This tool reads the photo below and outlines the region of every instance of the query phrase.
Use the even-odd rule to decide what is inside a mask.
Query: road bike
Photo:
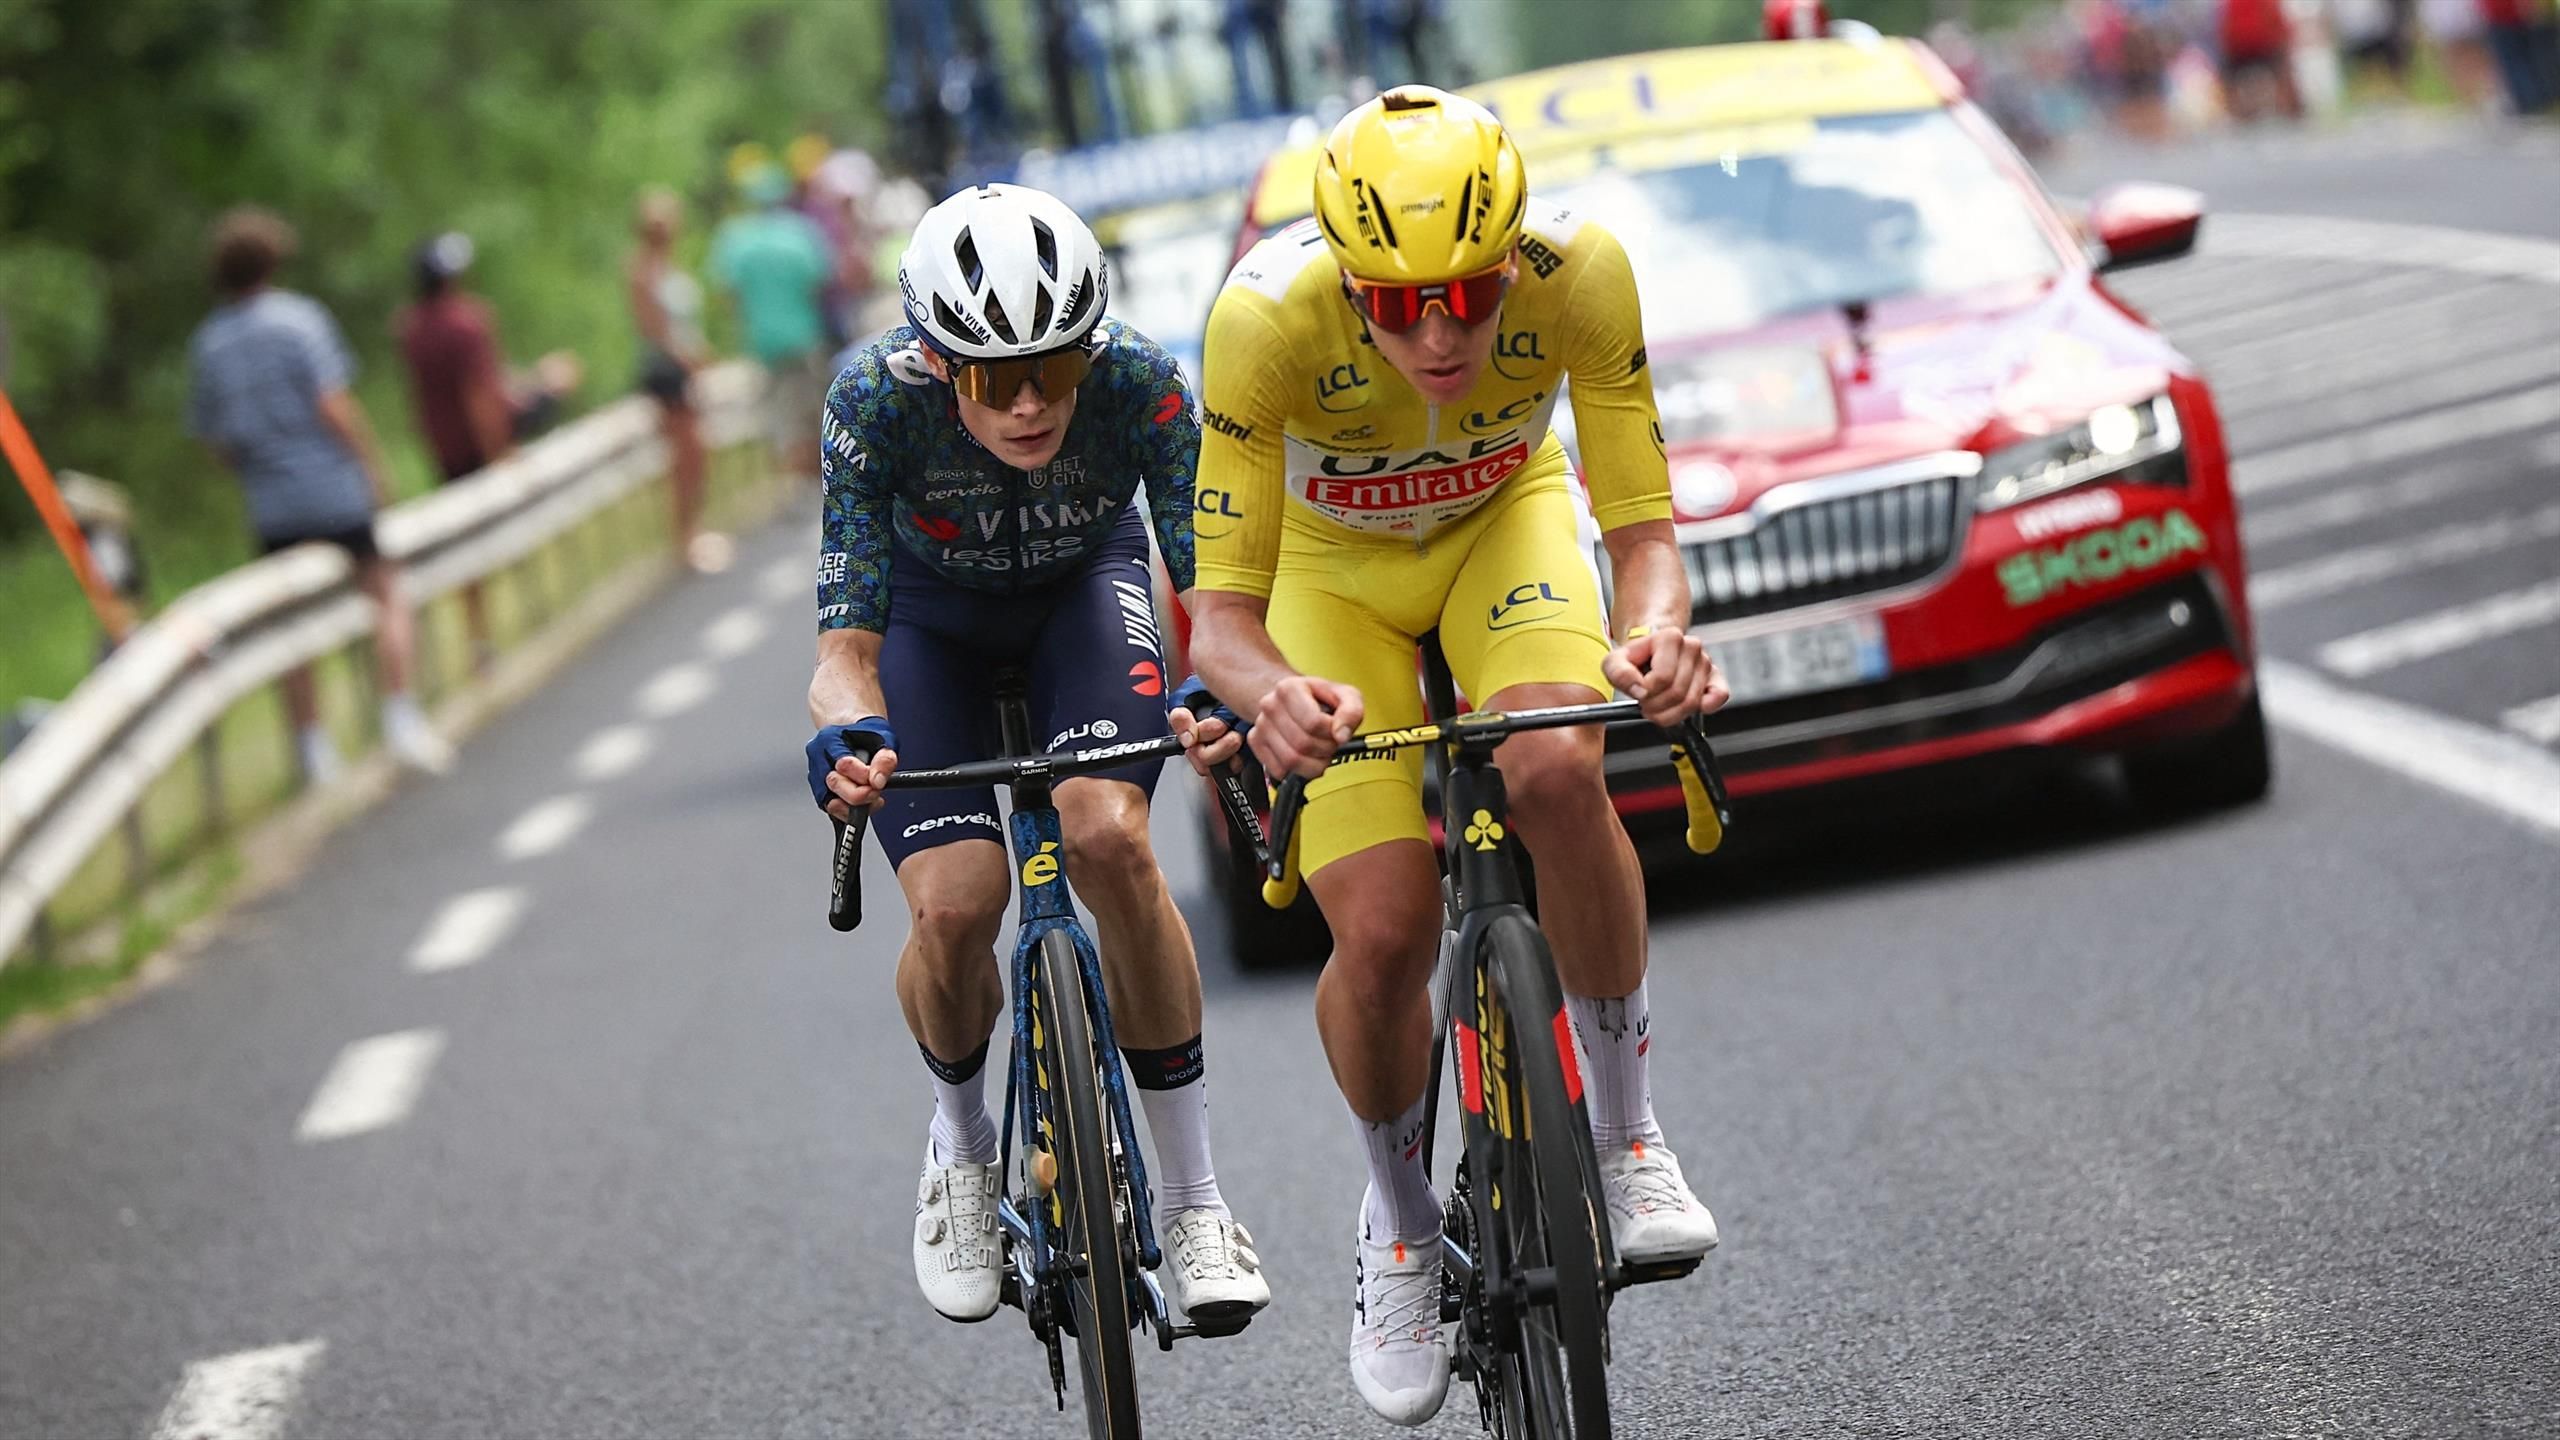
[[[1433,1051],[1425,1106],[1424,1161],[1431,1163],[1445,1050],[1455,1045],[1462,1150],[1445,1203],[1442,1318],[1453,1334],[1453,1375],[1475,1387],[1485,1432],[1521,1440],[1606,1440],[1611,1433],[1606,1380],[1609,1300],[1628,1285],[1676,1279],[1695,1271],[1699,1259],[1639,1265],[1615,1254],[1586,1113],[1574,1038],[1547,941],[1529,910],[1494,749],[1507,737],[1530,730],[1642,722],[1637,702],[1596,703],[1505,712],[1459,712],[1446,660],[1433,635],[1422,643],[1429,721],[1417,727],[1357,735],[1337,750],[1335,764],[1424,745],[1442,805],[1445,929],[1435,985]],[[1298,821],[1309,781],[1293,775],[1277,786],[1267,839],[1240,784],[1220,784],[1221,805],[1264,866],[1264,900],[1279,909],[1296,897]],[[1729,818],[1725,789],[1701,724],[1693,717],[1672,731],[1692,851],[1713,852]]]
[[[1008,668],[994,678],[1003,759],[892,774],[890,788],[1006,787],[1010,795],[1009,836],[1020,889],[1020,928],[1010,967],[1012,1027],[1000,1167],[1009,1185],[997,1208],[1005,1255],[1002,1301],[1021,1309],[1045,1348],[1059,1408],[1066,1409],[1065,1341],[1073,1339],[1089,1434],[1099,1440],[1137,1440],[1141,1433],[1130,1334],[1144,1324],[1165,1351],[1180,1337],[1232,1335],[1248,1326],[1252,1314],[1175,1319],[1155,1272],[1161,1261],[1144,1161],[1138,1146],[1097,950],[1078,919],[1070,895],[1052,786],[1058,781],[1140,761],[1181,756],[1182,742],[1173,735],[1045,755],[1034,754],[1022,672]],[[829,918],[836,930],[851,931],[861,922],[859,858],[867,810],[837,824]],[[883,738],[857,730],[852,749],[866,764]]]

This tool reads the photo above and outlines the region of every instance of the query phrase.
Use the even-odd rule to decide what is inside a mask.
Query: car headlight
[[[2171,398],[2165,393],[2135,404],[2104,406],[2070,429],[2009,446],[1988,457],[1977,485],[1976,507],[1980,512],[2000,509],[2100,479],[2185,487],[2187,479],[2182,430]]]

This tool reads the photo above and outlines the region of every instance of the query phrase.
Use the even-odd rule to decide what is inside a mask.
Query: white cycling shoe
[[[1249,1233],[1230,1217],[1206,1206],[1172,1211],[1163,1222],[1163,1270],[1168,1279],[1169,1300],[1194,1322],[1228,1323],[1257,1312],[1269,1303],[1270,1293]]]
[[[1364,1220],[1356,1246],[1355,1313],[1347,1352],[1355,1389],[1372,1410],[1390,1423],[1414,1427],[1428,1422],[1441,1410],[1451,1379],[1451,1346],[1441,1322],[1441,1240],[1436,1236],[1421,1242],[1372,1242]]]
[[[935,1163],[930,1142],[917,1193],[913,1258],[918,1284],[934,1310],[953,1321],[976,1322],[989,1318],[999,1306],[1003,1258],[997,1218],[999,1187],[998,1165],[960,1161],[945,1165]]]
[[[1659,1142],[1636,1141],[1623,1147],[1599,1147],[1598,1164],[1615,1245],[1621,1260],[1642,1263],[1674,1262],[1702,1257],[1720,1240],[1714,1218],[1686,1183],[1675,1154]]]

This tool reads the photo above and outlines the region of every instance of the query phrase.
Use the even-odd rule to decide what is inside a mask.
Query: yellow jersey
[[[1202,445],[1195,503],[1199,586],[1269,597],[1285,526],[1304,540],[1358,547],[1426,546],[1433,532],[1467,517],[1517,473],[1562,468],[1561,443],[1550,423],[1567,378],[1593,517],[1603,531],[1671,516],[1667,471],[1632,270],[1621,243],[1598,223],[1531,197],[1519,249],[1519,276],[1503,304],[1491,360],[1461,403],[1431,406],[1376,352],[1361,318],[1342,292],[1339,269],[1312,218],[1287,227],[1256,245],[1233,269],[1214,307],[1205,341]]]

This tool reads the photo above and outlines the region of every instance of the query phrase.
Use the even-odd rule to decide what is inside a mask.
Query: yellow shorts
[[[1425,718],[1415,649],[1422,635],[1435,627],[1461,692],[1479,704],[1515,685],[1568,683],[1586,686],[1600,699],[1612,693],[1600,666],[1609,649],[1595,570],[1578,542],[1569,468],[1559,448],[1552,447],[1509,478],[1481,509],[1431,536],[1426,547],[1327,538],[1312,523],[1285,528],[1266,625],[1285,658],[1301,672],[1357,687],[1366,703],[1362,730],[1412,726]],[[1345,761],[1314,782],[1301,821],[1302,874],[1391,839],[1429,839],[1422,804],[1423,751],[1408,748],[1391,757]]]

